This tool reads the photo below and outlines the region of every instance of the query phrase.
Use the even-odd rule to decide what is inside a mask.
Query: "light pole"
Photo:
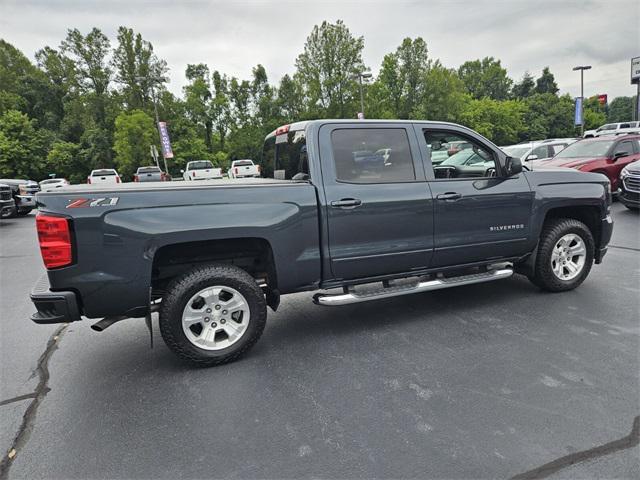
[[[162,144],[162,135],[160,129],[160,123],[155,92],[155,83],[151,83],[150,87],[151,89],[152,100],[154,108],[155,121],[157,130],[159,135],[160,141]],[[163,153],[163,158],[165,170],[165,174],[169,174],[166,160]],[[144,77],[135,77],[138,82],[142,82],[148,79]],[[157,164],[157,157],[156,162]]]
[[[584,79],[583,81],[584,75],[584,71],[593,68],[589,65],[584,65],[580,66],[573,67],[573,71],[577,71],[580,70],[581,80],[581,116],[580,114],[581,122],[581,138],[584,134]]]
[[[359,72],[355,74],[351,76],[351,78],[359,81],[360,97],[361,108],[362,118],[364,118],[364,106],[363,83],[363,79],[368,79],[372,77],[372,73]]]

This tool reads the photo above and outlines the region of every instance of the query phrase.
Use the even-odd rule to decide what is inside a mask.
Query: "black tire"
[[[17,215],[20,216],[25,216],[31,213],[32,209],[30,208],[26,208],[28,209],[18,209],[17,211]]]
[[[529,278],[532,283],[542,289],[551,292],[560,292],[574,289],[580,285],[587,277],[593,264],[595,247],[595,243],[592,234],[585,224],[575,219],[559,218],[545,222],[539,242],[534,275]],[[586,258],[581,272],[574,278],[570,280],[564,280],[558,277],[553,271],[551,263],[552,252],[558,241],[565,235],[572,233],[578,235],[584,242],[586,249]]]
[[[266,322],[266,302],[263,292],[254,279],[246,272],[238,267],[226,265],[211,265],[196,268],[173,280],[167,288],[167,293],[162,299],[159,317],[159,325],[161,334],[167,346],[182,359],[194,365],[205,367],[227,363],[235,360],[248,351],[259,339],[264,329]],[[182,314],[188,300],[201,290],[212,285],[228,286],[240,292],[249,305],[250,319],[247,328],[240,338],[230,346],[220,350],[207,350],[194,345],[186,336],[182,327]]]

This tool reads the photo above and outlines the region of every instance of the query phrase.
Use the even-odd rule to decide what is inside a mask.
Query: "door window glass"
[[[416,177],[408,139],[405,129],[397,128],[352,128],[348,129],[337,129],[332,132],[331,137],[337,180],[350,183],[393,183],[414,181]]]
[[[444,131],[435,131],[425,130],[424,133],[434,172],[435,179],[468,178],[479,178],[496,176],[496,165],[493,153],[480,144],[457,133]]]
[[[621,153],[625,153],[629,155],[633,154],[634,150],[633,146],[631,141],[623,141],[618,144],[615,148],[614,152],[614,156],[617,154]]]
[[[548,150],[548,146],[546,145],[542,145],[533,149],[533,150],[530,155],[537,157],[537,159],[543,159],[549,157]]]

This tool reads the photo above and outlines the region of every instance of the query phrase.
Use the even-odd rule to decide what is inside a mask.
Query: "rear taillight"
[[[121,180],[119,176],[116,176],[116,183],[121,183]]]
[[[135,181],[133,182],[138,182],[139,180],[139,179],[138,175],[134,175],[133,180]]]
[[[89,177],[87,177],[87,184],[91,184],[91,178]]]
[[[193,170],[192,177],[195,177],[196,176],[196,172],[194,171]]]
[[[234,169],[234,172],[237,176],[238,172],[238,168],[236,166]]]
[[[51,269],[66,266],[72,263],[72,247],[69,223],[67,218],[50,216],[39,213],[36,217],[36,223],[39,243],[43,260],[46,268]]]
[[[257,165],[257,172],[260,173],[261,173],[261,169],[260,165]]]

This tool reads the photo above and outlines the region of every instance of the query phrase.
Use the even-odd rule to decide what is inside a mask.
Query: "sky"
[[[562,93],[580,96],[580,75],[571,69],[577,65],[591,65],[592,69],[585,73],[585,96],[607,93],[610,97],[635,94],[635,86],[630,85],[630,58],[640,55],[640,0],[528,1],[524,0],[334,1],[243,1],[115,0],[99,2],[91,0],[0,0],[0,37],[11,43],[33,60],[36,51],[46,45],[57,47],[69,28],[77,28],[84,33],[95,26],[101,29],[114,43],[118,26],[125,25],[140,33],[153,44],[156,54],[169,63],[169,90],[180,95],[185,82],[184,71],[188,63],[204,63],[231,76],[249,79],[252,67],[259,63],[264,65],[272,83],[276,83],[284,73],[293,73],[295,58],[301,53],[306,38],[315,24],[342,19],[354,35],[365,37],[364,62],[376,74],[385,54],[394,51],[404,38],[421,36],[427,42],[430,57],[439,59],[445,66],[456,68],[465,61],[490,56],[501,60],[510,77],[518,81],[527,70],[537,77],[544,66],[549,66]]]

